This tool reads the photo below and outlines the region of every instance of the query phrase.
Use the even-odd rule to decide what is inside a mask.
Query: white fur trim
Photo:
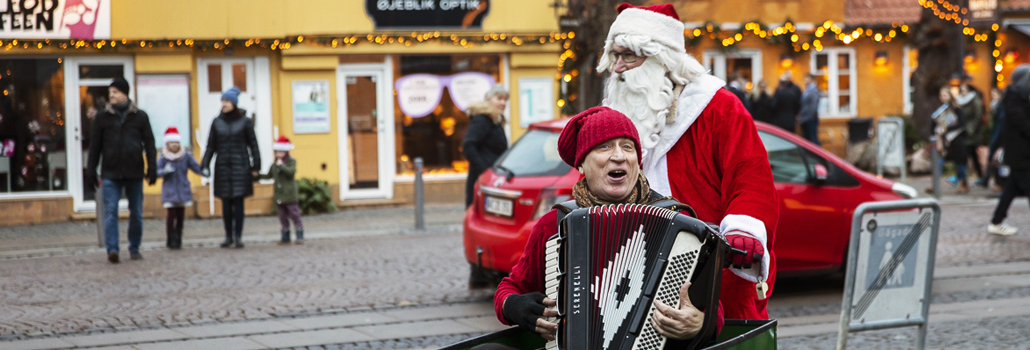
[[[676,52],[685,52],[684,23],[672,17],[652,11],[638,8],[627,8],[620,13],[611,26],[607,38],[609,42],[617,35],[623,34],[640,35],[649,37],[656,42],[660,43],[672,49]]]
[[[289,151],[293,149],[295,147],[290,143],[286,143],[276,142],[274,143],[273,144],[273,150],[276,151]]]
[[[164,135],[164,141],[165,143],[174,142],[181,142],[181,135],[177,133],[170,133]]]
[[[652,189],[663,194],[671,195],[666,154],[679,140],[707,106],[719,89],[725,86],[725,81],[711,75],[703,74],[689,84],[685,85],[677,101],[675,122],[666,126],[662,132],[657,145],[652,152],[644,154],[643,165],[643,171]]]
[[[744,279],[754,283],[765,281],[768,277],[771,260],[768,247],[766,227],[762,221],[747,215],[730,214],[725,216],[720,225],[720,231],[724,236],[739,235],[747,235],[756,239],[761,243],[765,253],[762,259],[761,267],[753,265],[751,269],[745,269],[729,268],[733,273]]]

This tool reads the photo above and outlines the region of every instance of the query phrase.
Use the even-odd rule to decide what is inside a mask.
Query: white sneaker
[[[994,225],[996,224],[988,224],[988,232],[991,234],[1006,236],[1012,235],[1017,233],[1018,229],[1013,227],[1002,224]]]

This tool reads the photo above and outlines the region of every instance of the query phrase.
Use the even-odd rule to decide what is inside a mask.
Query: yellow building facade
[[[463,111],[493,84],[501,84],[511,92],[506,129],[510,140],[518,139],[530,122],[556,118],[558,57],[565,34],[561,32],[551,1],[444,0],[428,1],[394,0],[297,0],[115,0],[98,2],[100,7],[55,10],[58,29],[35,28],[0,38],[0,81],[6,97],[2,115],[18,115],[0,120],[0,151],[0,225],[30,224],[93,216],[95,197],[83,180],[91,119],[106,100],[106,88],[114,76],[124,76],[131,84],[130,98],[150,114],[159,149],[165,126],[177,126],[193,156],[199,161],[206,146],[208,129],[219,110],[221,93],[234,85],[242,91],[239,104],[254,120],[264,170],[273,162],[271,143],[281,135],[293,141],[299,177],[328,181],[340,206],[408,202],[413,195],[413,164],[416,157],[425,160],[427,201],[462,201],[467,165],[459,149],[469,117]],[[220,216],[220,207],[203,178],[193,175],[196,216]],[[248,214],[273,213],[271,184],[261,183],[246,204]],[[158,185],[145,187],[145,213],[163,216]],[[19,9],[33,17],[47,19],[47,8]],[[94,25],[90,37],[82,38],[82,26]]]

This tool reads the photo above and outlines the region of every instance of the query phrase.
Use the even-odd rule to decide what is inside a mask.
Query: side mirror
[[[815,174],[815,178],[816,184],[820,185],[824,184],[827,180],[828,176],[828,171],[825,165],[819,164],[815,164],[814,168]]]

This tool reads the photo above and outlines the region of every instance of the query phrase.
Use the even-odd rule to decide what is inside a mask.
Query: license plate
[[[511,217],[513,213],[513,201],[508,199],[503,199],[494,197],[487,196],[485,199],[485,211],[492,214],[505,217]]]

